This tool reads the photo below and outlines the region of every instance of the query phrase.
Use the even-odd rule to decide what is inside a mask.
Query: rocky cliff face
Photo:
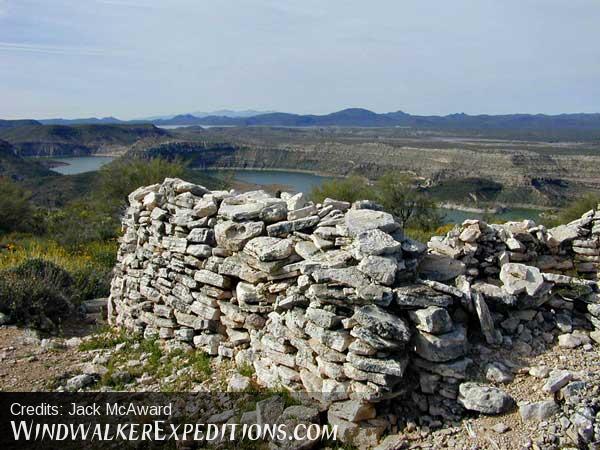
[[[350,204],[327,198],[321,205],[307,202],[301,194],[273,197],[262,191],[246,193],[211,191],[178,179],[167,179],[161,184],[140,188],[131,194],[109,302],[112,323],[163,340],[169,348],[196,348],[215,356],[234,359],[239,367],[252,366],[260,385],[306,392],[327,412],[328,423],[338,426],[343,440],[364,447],[374,445],[390,425],[390,417],[418,411],[453,422],[467,411],[498,415],[514,407],[514,401],[500,388],[472,381],[473,350],[483,345],[523,352],[541,351],[558,336],[559,345],[577,347],[600,339],[600,298],[596,281],[600,252],[600,213],[592,211],[574,223],[548,230],[529,222],[488,225],[480,221],[467,221],[443,238],[432,240],[427,246],[405,237],[395,218],[367,200]],[[507,367],[491,366],[488,381],[509,376]],[[595,432],[591,421],[592,432],[580,435],[582,446],[593,441]]]
[[[241,142],[234,144],[180,141],[161,144],[147,148],[134,149],[132,153],[138,156],[179,156],[190,160],[193,167],[204,168],[278,169],[311,171],[343,176],[358,173],[372,179],[376,179],[390,170],[411,173],[439,182],[445,180],[479,178],[495,181],[512,188],[522,187],[528,189],[541,200],[555,190],[559,196],[568,190],[580,187],[598,189],[600,185],[596,174],[600,169],[600,157],[591,155],[548,154],[533,150],[506,148],[477,149],[463,148],[435,148],[405,145],[393,145],[389,143],[371,142],[350,143],[338,141],[295,143],[275,143],[269,146],[263,143]]]
[[[79,125],[75,126],[53,125],[35,125],[31,126],[21,126],[0,130],[0,138],[10,142],[20,156],[84,156],[97,153],[125,153],[129,146],[142,139],[154,140],[169,136],[166,131],[150,125]]]

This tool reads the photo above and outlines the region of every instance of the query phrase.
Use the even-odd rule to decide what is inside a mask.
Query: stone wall
[[[178,179],[167,179],[161,184],[141,188],[129,195],[130,205],[123,221],[124,231],[109,300],[110,318],[113,324],[164,340],[170,348],[196,348],[216,356],[235,359],[237,366],[253,366],[259,384],[310,393],[328,410],[328,422],[338,424],[346,438],[360,436],[361,442],[376,440],[405,408],[450,420],[460,417],[465,408],[482,411],[490,406],[476,403],[479,386],[464,382],[471,374],[473,342],[482,342],[490,346],[535,350],[558,336],[567,345],[584,345],[591,336],[576,330],[600,327],[598,285],[593,281],[547,272],[541,262],[547,256],[558,261],[551,269],[571,270],[563,261],[570,260],[581,273],[580,256],[598,255],[598,214],[591,212],[575,225],[548,231],[529,222],[497,226],[469,220],[445,237],[430,241],[429,247],[405,237],[395,218],[368,200],[351,204],[328,199],[321,204],[308,203],[302,194],[273,197],[262,191],[242,193],[209,190]]]
[[[507,262],[517,262],[537,267],[542,271],[560,274],[571,275],[597,280],[600,266],[600,213],[589,211],[580,218],[568,224],[548,229],[529,220],[489,225],[479,220],[468,220],[445,236],[432,238],[428,245],[432,253],[448,256],[463,263],[467,274],[470,279],[493,277],[498,275],[503,264]]]

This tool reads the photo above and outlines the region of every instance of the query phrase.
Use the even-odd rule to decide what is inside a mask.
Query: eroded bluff
[[[123,221],[124,230],[109,301],[109,316],[113,324],[164,340],[169,348],[197,348],[211,355],[234,359],[238,366],[253,366],[258,384],[307,392],[318,400],[330,423],[339,425],[343,440],[372,446],[390,426],[390,412],[397,412],[402,399],[409,409],[455,421],[467,410],[496,415],[513,407],[515,403],[498,389],[467,381],[473,361],[469,354],[474,342],[538,352],[536,335],[551,343],[558,325],[564,345],[583,345],[598,337],[600,322],[598,286],[596,281],[572,276],[596,278],[599,256],[600,215],[593,210],[578,221],[549,231],[530,222],[491,225],[469,220],[442,238],[434,238],[427,246],[405,237],[394,217],[369,201],[350,203],[328,199],[321,204],[308,203],[302,194],[274,197],[262,191],[243,193],[215,191],[177,179],[166,179],[163,183],[140,188],[129,196],[130,205]]]

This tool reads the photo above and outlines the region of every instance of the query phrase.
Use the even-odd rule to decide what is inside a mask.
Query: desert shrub
[[[0,271],[0,311],[6,314],[14,321],[18,323],[24,323],[44,329],[49,329],[59,322],[68,314],[72,307],[71,300],[71,290],[73,286],[73,279],[65,270],[50,262],[38,259],[30,259],[14,268]]]
[[[9,179],[4,177],[0,177],[0,233],[18,231],[28,231],[34,227],[34,209],[31,205],[29,200],[30,196],[26,191],[22,189],[15,183]]]
[[[73,279],[73,301],[79,303],[86,300],[108,296],[110,291],[110,284],[112,276],[111,270],[100,267],[90,265],[74,271],[70,273]]]
[[[455,227],[455,224],[450,223],[441,226],[435,229],[411,228],[406,228],[404,231],[406,236],[419,241],[423,243],[427,243],[433,236],[443,236]]]
[[[418,190],[414,179],[406,175],[389,172],[377,180],[375,187],[375,192],[377,200],[383,205],[385,209],[394,215],[400,222],[403,227],[407,227],[429,231],[434,230],[442,224],[442,217],[438,210],[434,201],[426,195]]]
[[[4,246],[6,250],[0,251],[0,271],[13,270],[31,260],[43,260],[65,271],[71,277],[72,283],[69,290],[66,294],[72,302],[77,303],[84,300],[107,296],[109,292],[111,272],[116,260],[117,244],[116,240],[93,242],[74,247],[61,245],[55,241],[23,235],[9,235],[0,240],[0,247]]]
[[[365,178],[354,175],[347,178],[330,180],[315,188],[311,191],[310,198],[315,202],[322,202],[326,197],[352,202],[357,200],[368,199],[375,200],[383,206],[385,210],[393,214],[403,227],[430,233],[442,224],[442,217],[434,201],[427,195],[419,191],[414,179],[404,174],[389,172],[381,177],[371,186]]]
[[[120,224],[118,216],[106,203],[100,201],[80,200],[70,203],[62,209],[48,212],[45,219],[46,234],[64,246],[76,247],[96,241],[103,241],[116,238],[120,231]]]
[[[119,159],[102,167],[100,171],[100,190],[98,195],[108,202],[123,205],[126,201],[129,194],[140,186],[144,186],[162,182],[166,177],[185,177],[187,167],[181,160],[168,160],[160,158],[154,158],[152,159]]]
[[[592,209],[596,209],[600,203],[600,194],[594,193],[589,193],[572,202],[571,202],[569,206],[563,209],[557,214],[555,222],[551,225],[565,224],[580,218],[585,213]]]
[[[373,192],[366,179],[356,175],[349,176],[351,177],[330,180],[325,182],[320,186],[314,187],[310,193],[310,197],[314,202],[318,203],[322,202],[325,198],[331,198],[337,200],[352,202],[361,200],[373,198]]]

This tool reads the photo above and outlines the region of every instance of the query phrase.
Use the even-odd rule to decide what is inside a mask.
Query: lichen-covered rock
[[[458,401],[467,409],[485,414],[494,415],[506,412],[513,408],[515,404],[514,400],[510,396],[500,389],[490,386],[472,382],[468,382],[460,384],[459,391],[459,396]]]
[[[435,334],[443,334],[449,332],[454,328],[452,320],[446,309],[435,306],[429,306],[429,307],[412,311],[409,314],[411,320],[417,328],[428,333]]]
[[[458,326],[451,332],[439,335],[430,334],[423,331],[418,331],[414,336],[414,342],[413,351],[420,357],[433,362],[444,362],[459,358],[466,354],[467,348],[466,329],[462,326]]]

